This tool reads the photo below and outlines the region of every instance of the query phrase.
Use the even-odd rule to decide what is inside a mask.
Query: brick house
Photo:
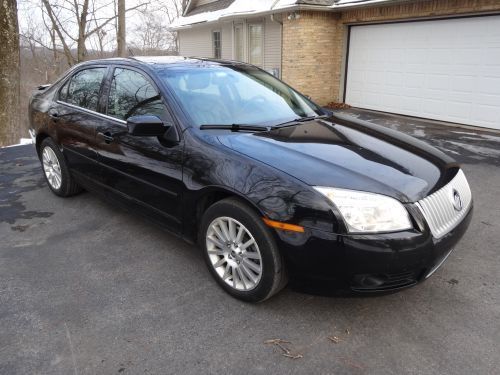
[[[420,0],[416,1],[380,0],[191,0],[182,16],[175,21],[171,28],[178,31],[180,55],[188,56],[211,57],[244,61],[260,66],[278,76],[322,105],[332,102],[344,102],[356,107],[491,128],[500,129],[500,0]]]

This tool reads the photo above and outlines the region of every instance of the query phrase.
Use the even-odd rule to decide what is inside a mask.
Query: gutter
[[[357,2],[347,4],[326,6],[305,4],[293,4],[274,9],[279,0],[275,0],[269,10],[263,11],[232,13],[220,16],[218,19],[210,21],[203,21],[190,24],[175,26],[170,26],[166,29],[170,31],[176,31],[190,28],[202,25],[207,25],[219,22],[220,21],[228,21],[243,17],[262,16],[272,15],[277,13],[281,13],[304,10],[327,12],[337,12],[337,13],[353,9],[366,8],[371,8],[380,6],[401,4],[402,3],[412,2],[412,0],[374,0],[369,3],[361,0]]]
[[[282,13],[290,11],[305,10],[317,11],[330,12],[334,12],[335,10],[329,7],[312,5],[306,5],[303,4],[299,5],[291,5],[284,7],[276,9],[270,9],[265,11],[233,13],[221,16],[217,19],[210,21],[203,21],[190,24],[175,26],[171,26],[167,28],[170,31],[176,31],[184,29],[188,29],[194,27],[202,25],[207,25],[216,23],[220,21],[228,21],[239,18],[245,17],[260,16],[264,16],[278,13]]]

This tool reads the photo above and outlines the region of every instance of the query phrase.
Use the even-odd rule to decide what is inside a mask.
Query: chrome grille
[[[416,203],[425,218],[434,237],[438,238],[442,237],[458,225],[469,210],[472,200],[472,196],[470,188],[466,178],[462,170],[459,170],[456,176],[444,187],[432,194]],[[458,210],[455,205],[459,206],[455,200],[456,193],[458,193],[461,203],[462,208]]]

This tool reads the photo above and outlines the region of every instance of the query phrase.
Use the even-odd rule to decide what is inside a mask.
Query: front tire
[[[45,178],[49,187],[53,193],[61,197],[66,197],[74,195],[82,191],[82,189],[74,180],[71,175],[65,159],[63,155],[51,138],[45,138],[40,145],[40,151],[39,155]]]
[[[205,260],[210,272],[219,285],[228,293],[234,297],[249,302],[260,302],[267,299],[282,289],[286,284],[286,278],[283,259],[277,247],[276,242],[270,230],[263,222],[261,217],[251,208],[236,198],[229,198],[217,202],[208,208],[203,217],[199,237]]]

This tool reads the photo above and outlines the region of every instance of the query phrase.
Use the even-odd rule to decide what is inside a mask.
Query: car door
[[[102,118],[98,113],[100,98],[104,80],[107,74],[108,67],[103,66],[91,66],[77,71],[66,81],[57,94],[56,100],[48,110],[51,124],[57,131],[58,142],[62,145],[63,151],[72,171],[77,177],[98,178],[97,153],[95,148],[96,136],[96,129]]]
[[[147,74],[136,69],[116,66],[109,75],[106,91],[106,121],[97,126],[97,149],[99,162],[102,166],[102,182],[123,197],[136,202],[161,215],[171,229],[180,230],[182,179],[182,167],[183,145],[169,111],[156,86]],[[133,136],[127,132],[126,119],[138,115],[154,115],[172,126],[164,137]]]

